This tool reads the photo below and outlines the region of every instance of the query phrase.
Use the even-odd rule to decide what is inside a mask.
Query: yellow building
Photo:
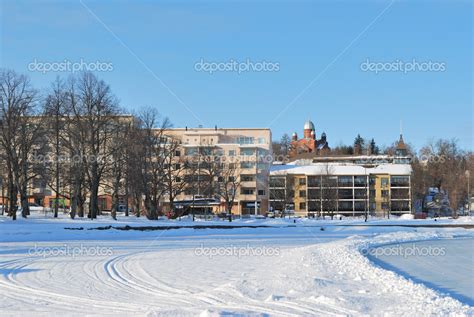
[[[378,156],[348,156],[344,157],[320,157],[308,160],[300,160],[284,165],[273,165],[270,174],[270,210],[292,210],[296,215],[305,216],[340,214],[351,216],[365,214],[382,215],[411,213],[411,165],[400,157]]]

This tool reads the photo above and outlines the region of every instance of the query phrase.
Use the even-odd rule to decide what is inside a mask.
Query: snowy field
[[[27,220],[14,221],[0,217],[0,315],[50,316],[55,315],[224,316],[235,315],[253,316],[350,315],[399,315],[414,316],[447,315],[474,315],[473,302],[449,293],[450,289],[439,282],[440,266],[425,263],[441,263],[446,271],[456,270],[456,263],[464,261],[463,274],[453,274],[453,278],[474,283],[474,263],[472,243],[457,243],[451,245],[445,241],[474,241],[474,230],[442,226],[456,224],[465,225],[474,224],[472,218],[434,220],[371,219],[367,226],[361,219],[331,220],[256,219],[238,220],[231,223],[220,221],[149,221],[142,219],[121,217],[118,221],[105,218],[94,221],[83,219],[52,219],[37,215]],[[438,242],[450,251],[448,257],[439,253],[405,258],[421,265],[402,268],[396,263],[388,264],[388,259],[374,255],[378,247],[413,242],[423,246],[420,241]],[[120,230],[108,227],[160,226],[170,230]],[[235,226],[239,228],[192,228],[196,226]],[[404,227],[414,225],[436,225],[436,227]],[[107,230],[87,230],[99,227]],[[171,229],[184,226],[189,228]]]

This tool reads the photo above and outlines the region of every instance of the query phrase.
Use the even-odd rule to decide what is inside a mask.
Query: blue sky
[[[31,61],[48,62],[77,61],[113,63],[113,71],[96,73],[109,83],[123,106],[133,112],[145,106],[155,106],[163,116],[168,116],[176,127],[192,126],[249,127],[271,127],[274,139],[279,139],[283,133],[296,131],[301,135],[304,122],[309,118],[315,123],[317,137],[325,130],[331,145],[350,144],[358,133],[367,138],[374,137],[379,145],[388,145],[397,139],[402,120],[405,140],[419,149],[431,139],[444,138],[457,138],[463,148],[473,150],[472,15],[472,1],[387,1],[381,0],[359,1],[163,1],[1,1],[0,65],[28,74],[37,88],[47,88],[57,75],[67,77],[69,72],[37,72],[27,70]],[[202,59],[208,62],[246,61],[278,63],[279,70],[271,72],[219,72],[211,74],[195,70],[195,64]],[[444,63],[445,71],[379,72],[361,71],[361,63],[367,62]]]

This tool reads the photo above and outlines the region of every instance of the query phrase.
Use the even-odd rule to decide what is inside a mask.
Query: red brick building
[[[320,154],[320,153],[330,149],[327,140],[326,134],[323,132],[320,139],[317,139],[314,125],[312,121],[308,120],[304,125],[303,138],[299,139],[296,132],[293,133],[292,138],[290,150],[290,157],[293,157],[299,154],[306,153],[311,153]]]

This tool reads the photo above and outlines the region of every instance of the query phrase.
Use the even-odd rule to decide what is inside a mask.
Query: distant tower
[[[407,152],[407,148],[404,142],[402,134],[400,134],[400,138],[396,147],[395,154],[397,156],[407,156],[408,150]]]
[[[304,138],[308,139],[312,138],[312,132],[315,139],[315,129],[314,125],[312,121],[308,120],[304,125]]]

